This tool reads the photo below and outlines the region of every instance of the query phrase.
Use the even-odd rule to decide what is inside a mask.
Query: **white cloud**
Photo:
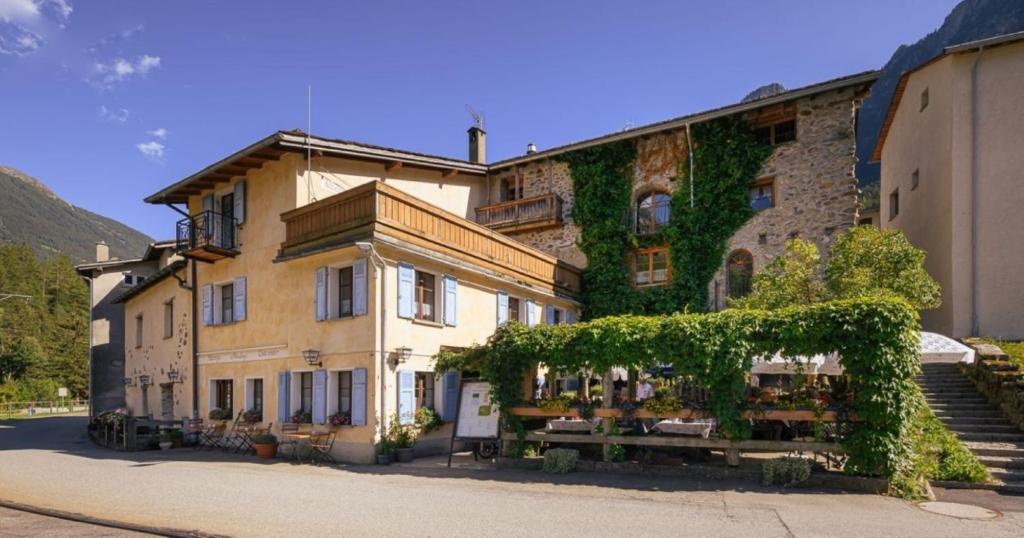
[[[22,26],[0,19],[0,54],[22,56],[32,53],[45,43],[45,39],[40,35]]]
[[[32,0],[0,0],[0,20],[8,22],[29,22],[37,19],[40,14],[39,3]]]
[[[98,110],[98,114],[102,119],[118,123],[124,123],[130,118],[130,112],[127,108],[111,109],[103,105],[101,105]]]
[[[112,45],[123,42],[128,41],[133,38],[136,34],[141,33],[144,29],[144,25],[141,24],[109,35],[98,41],[88,48],[89,52],[93,53]]]
[[[148,141],[150,142],[141,143],[136,145],[137,149],[145,156],[151,159],[158,160],[163,158],[165,151],[165,145],[156,141]]]
[[[92,84],[109,89],[118,83],[122,82],[135,75],[144,76],[154,69],[158,68],[161,63],[160,57],[156,56],[143,55],[134,61],[122,58],[117,58],[107,63],[97,62],[94,66],[94,78],[89,80]]]
[[[57,27],[63,29],[68,21],[73,10],[69,0],[0,0],[0,54],[23,56],[30,54],[46,43],[44,36],[51,32],[55,22]]]
[[[42,0],[37,2],[37,5],[47,12],[51,14],[57,19],[63,22],[68,22],[73,11],[73,8],[70,2],[66,0]],[[5,0],[0,0],[1,3]]]
[[[166,139],[168,131],[164,128],[158,128],[147,132],[152,136],[162,140]]]

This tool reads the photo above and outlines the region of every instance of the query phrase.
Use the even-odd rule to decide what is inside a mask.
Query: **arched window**
[[[728,257],[726,263],[726,284],[728,297],[733,298],[737,298],[742,297],[750,293],[752,285],[753,269],[753,261],[752,256],[747,250],[738,250],[731,253]]]
[[[640,198],[637,203],[636,218],[636,233],[643,235],[651,234],[655,233],[670,222],[670,212],[671,196],[663,192],[652,192]]]

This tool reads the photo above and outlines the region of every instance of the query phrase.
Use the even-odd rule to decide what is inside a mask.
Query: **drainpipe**
[[[199,419],[199,386],[198,363],[198,310],[196,290],[198,289],[197,278],[197,266],[195,260],[188,260],[190,268],[190,283],[191,285],[189,289],[191,298],[191,343],[192,359],[191,363],[192,401],[192,419]],[[186,218],[191,217],[187,212],[182,210],[170,203],[165,203],[165,205]]]
[[[971,70],[971,181],[970,185],[971,197],[971,321],[972,335],[976,336],[980,334],[980,327],[978,311],[978,249],[977,245],[978,233],[978,175],[979,161],[977,156],[978,148],[978,115],[977,111],[979,103],[978,92],[978,70],[985,48],[984,46],[979,46]]]
[[[689,179],[690,199],[690,205],[691,209],[695,207],[694,182],[695,181],[694,174],[693,151],[690,127],[690,123],[686,123],[685,126],[688,154]]]
[[[385,274],[386,264],[370,242],[357,242],[356,246],[365,254],[369,255],[375,267],[375,279],[380,290],[380,362],[379,367],[380,377],[378,402],[378,410],[380,417],[381,433],[382,437],[387,430],[386,395],[385,397],[386,383],[385,373],[387,359],[386,336],[386,281]]]

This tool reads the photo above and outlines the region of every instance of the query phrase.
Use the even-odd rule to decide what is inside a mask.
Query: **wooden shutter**
[[[355,261],[352,268],[352,289],[353,299],[352,312],[354,316],[363,315],[367,314],[368,310],[368,296],[367,259],[362,258]]]
[[[546,305],[545,310],[546,324],[555,324],[554,306],[549,304],[550,305]]]
[[[526,319],[527,325],[531,327],[536,325],[537,321],[536,304],[533,300],[526,300]]]
[[[315,319],[318,321],[326,320],[328,316],[327,277],[327,273],[328,269],[325,267],[321,267],[315,270]]]
[[[574,310],[570,308],[565,311],[565,321],[567,324],[571,324],[575,323],[575,314]]]
[[[402,370],[398,372],[399,390],[399,420],[400,424],[412,424],[414,421],[415,407],[415,373],[410,370]]]
[[[497,324],[499,327],[508,321],[508,294],[504,292],[497,292]]]
[[[246,319],[247,297],[246,277],[235,277],[233,285],[233,311],[234,321],[242,321]]]
[[[412,318],[414,310],[414,278],[415,272],[413,266],[407,264],[401,263],[398,268],[398,316],[405,318]]]
[[[244,223],[246,206],[245,202],[246,184],[244,180],[240,180],[234,184],[233,205],[233,211],[237,224],[240,224]]]
[[[202,211],[214,211],[214,199],[212,194],[207,195],[203,196],[202,201]]]
[[[202,320],[204,325],[212,325],[214,321],[213,312],[213,286],[209,284],[202,287],[201,297],[202,305]]]
[[[312,403],[312,421],[316,424],[322,424],[326,423],[327,414],[326,413],[327,409],[326,404],[328,372],[322,368],[313,372]]]
[[[445,325],[452,326],[456,326],[458,317],[457,315],[458,311],[458,289],[457,280],[454,276],[446,275],[443,278],[444,308],[443,316]]]
[[[459,381],[459,373],[453,370],[445,373],[442,379],[443,391],[443,397],[441,417],[443,421],[448,422],[454,421],[456,417],[458,401]]]
[[[367,368],[357,368],[352,371],[352,389],[351,422],[353,426],[365,426],[367,423]]]
[[[290,412],[289,408],[290,402],[290,373],[286,371],[278,373],[277,395],[278,393],[278,423],[284,423],[290,421]]]

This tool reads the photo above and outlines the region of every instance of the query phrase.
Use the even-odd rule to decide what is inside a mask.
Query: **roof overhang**
[[[287,153],[305,154],[310,151],[323,155],[382,163],[390,167],[405,166],[438,170],[447,176],[453,173],[461,173],[480,176],[486,175],[488,169],[487,165],[342,140],[336,140],[307,135],[301,132],[290,132],[278,131],[222,159],[146,198],[145,202],[155,204],[174,204],[187,203],[190,196],[195,195],[220,183],[230,182],[233,178],[245,176],[249,170],[258,169],[268,162],[277,160]]]

